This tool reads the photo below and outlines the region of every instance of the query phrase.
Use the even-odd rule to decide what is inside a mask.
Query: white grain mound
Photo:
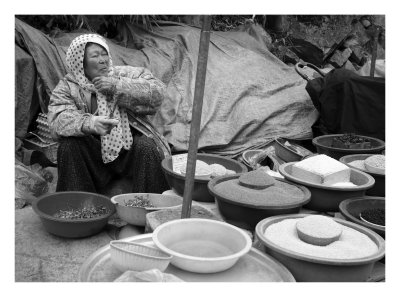
[[[378,248],[376,244],[366,235],[358,231],[343,225],[342,226],[343,230],[339,240],[325,246],[316,246],[302,241],[297,234],[296,224],[299,219],[287,219],[271,225],[265,230],[264,236],[269,240],[280,247],[291,252],[301,254],[312,257],[317,257],[329,259],[357,259],[370,256],[377,252]]]

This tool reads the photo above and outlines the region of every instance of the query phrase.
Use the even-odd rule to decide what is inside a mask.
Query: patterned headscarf
[[[108,46],[104,38],[95,34],[85,34],[77,37],[72,41],[67,51],[66,58],[67,67],[71,75],[73,75],[80,86],[84,89],[96,94],[99,116],[109,116],[110,112],[114,106],[116,100],[111,100],[107,103],[106,96],[98,91],[85,75],[83,63],[86,45],[88,43],[95,43],[105,48],[109,56],[109,71],[108,76],[112,76],[113,74],[112,60]],[[118,125],[111,130],[110,134],[101,137],[102,155],[103,162],[106,163],[110,162],[116,159],[122,147],[128,150],[130,149],[133,142],[132,135],[130,131],[128,117],[124,108],[120,108],[117,106],[114,112],[114,117],[120,119]]]

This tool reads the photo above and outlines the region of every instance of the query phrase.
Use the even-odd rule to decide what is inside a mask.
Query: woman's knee
[[[95,146],[95,144],[92,140],[87,137],[64,137],[66,138],[61,138],[59,141],[58,152],[58,158],[72,157],[76,155],[81,151]]]
[[[159,154],[156,144],[152,139],[145,136],[139,136],[141,137],[136,137],[134,141],[135,143],[135,147],[138,154],[147,155],[154,155],[158,156]]]
[[[59,140],[58,151],[61,153],[71,153],[76,152],[77,148],[82,145],[82,141],[80,138],[74,137],[64,137],[66,138],[62,138]]]

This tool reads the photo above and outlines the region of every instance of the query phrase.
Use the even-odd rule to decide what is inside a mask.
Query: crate
[[[39,151],[43,152],[50,161],[57,164],[57,155],[58,143],[53,141],[50,132],[47,121],[47,115],[43,113],[39,113],[37,120],[36,118],[37,125],[37,129],[34,133],[30,132],[30,135],[24,140],[24,144],[25,148]]]
[[[57,163],[57,155],[58,143],[56,142],[49,143],[43,142],[36,137],[34,136],[33,136],[28,138],[24,139],[24,147],[31,150],[35,150],[43,152],[48,159],[53,163]]]

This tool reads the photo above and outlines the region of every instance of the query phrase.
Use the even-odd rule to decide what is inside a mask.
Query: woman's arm
[[[118,78],[116,81],[116,87],[114,95],[114,98],[118,100],[118,105],[134,112],[134,113],[143,115],[148,114],[154,114],[161,105],[166,93],[166,88],[163,82],[153,76],[149,70],[142,67],[121,66],[123,67],[116,67],[116,74]]]
[[[50,102],[48,108],[48,121],[51,134],[56,139],[60,137],[77,136],[83,136],[90,134],[92,115],[84,112],[83,106],[79,110],[74,99],[71,94],[70,88],[68,84],[65,80],[61,80],[54,90],[50,98]]]

